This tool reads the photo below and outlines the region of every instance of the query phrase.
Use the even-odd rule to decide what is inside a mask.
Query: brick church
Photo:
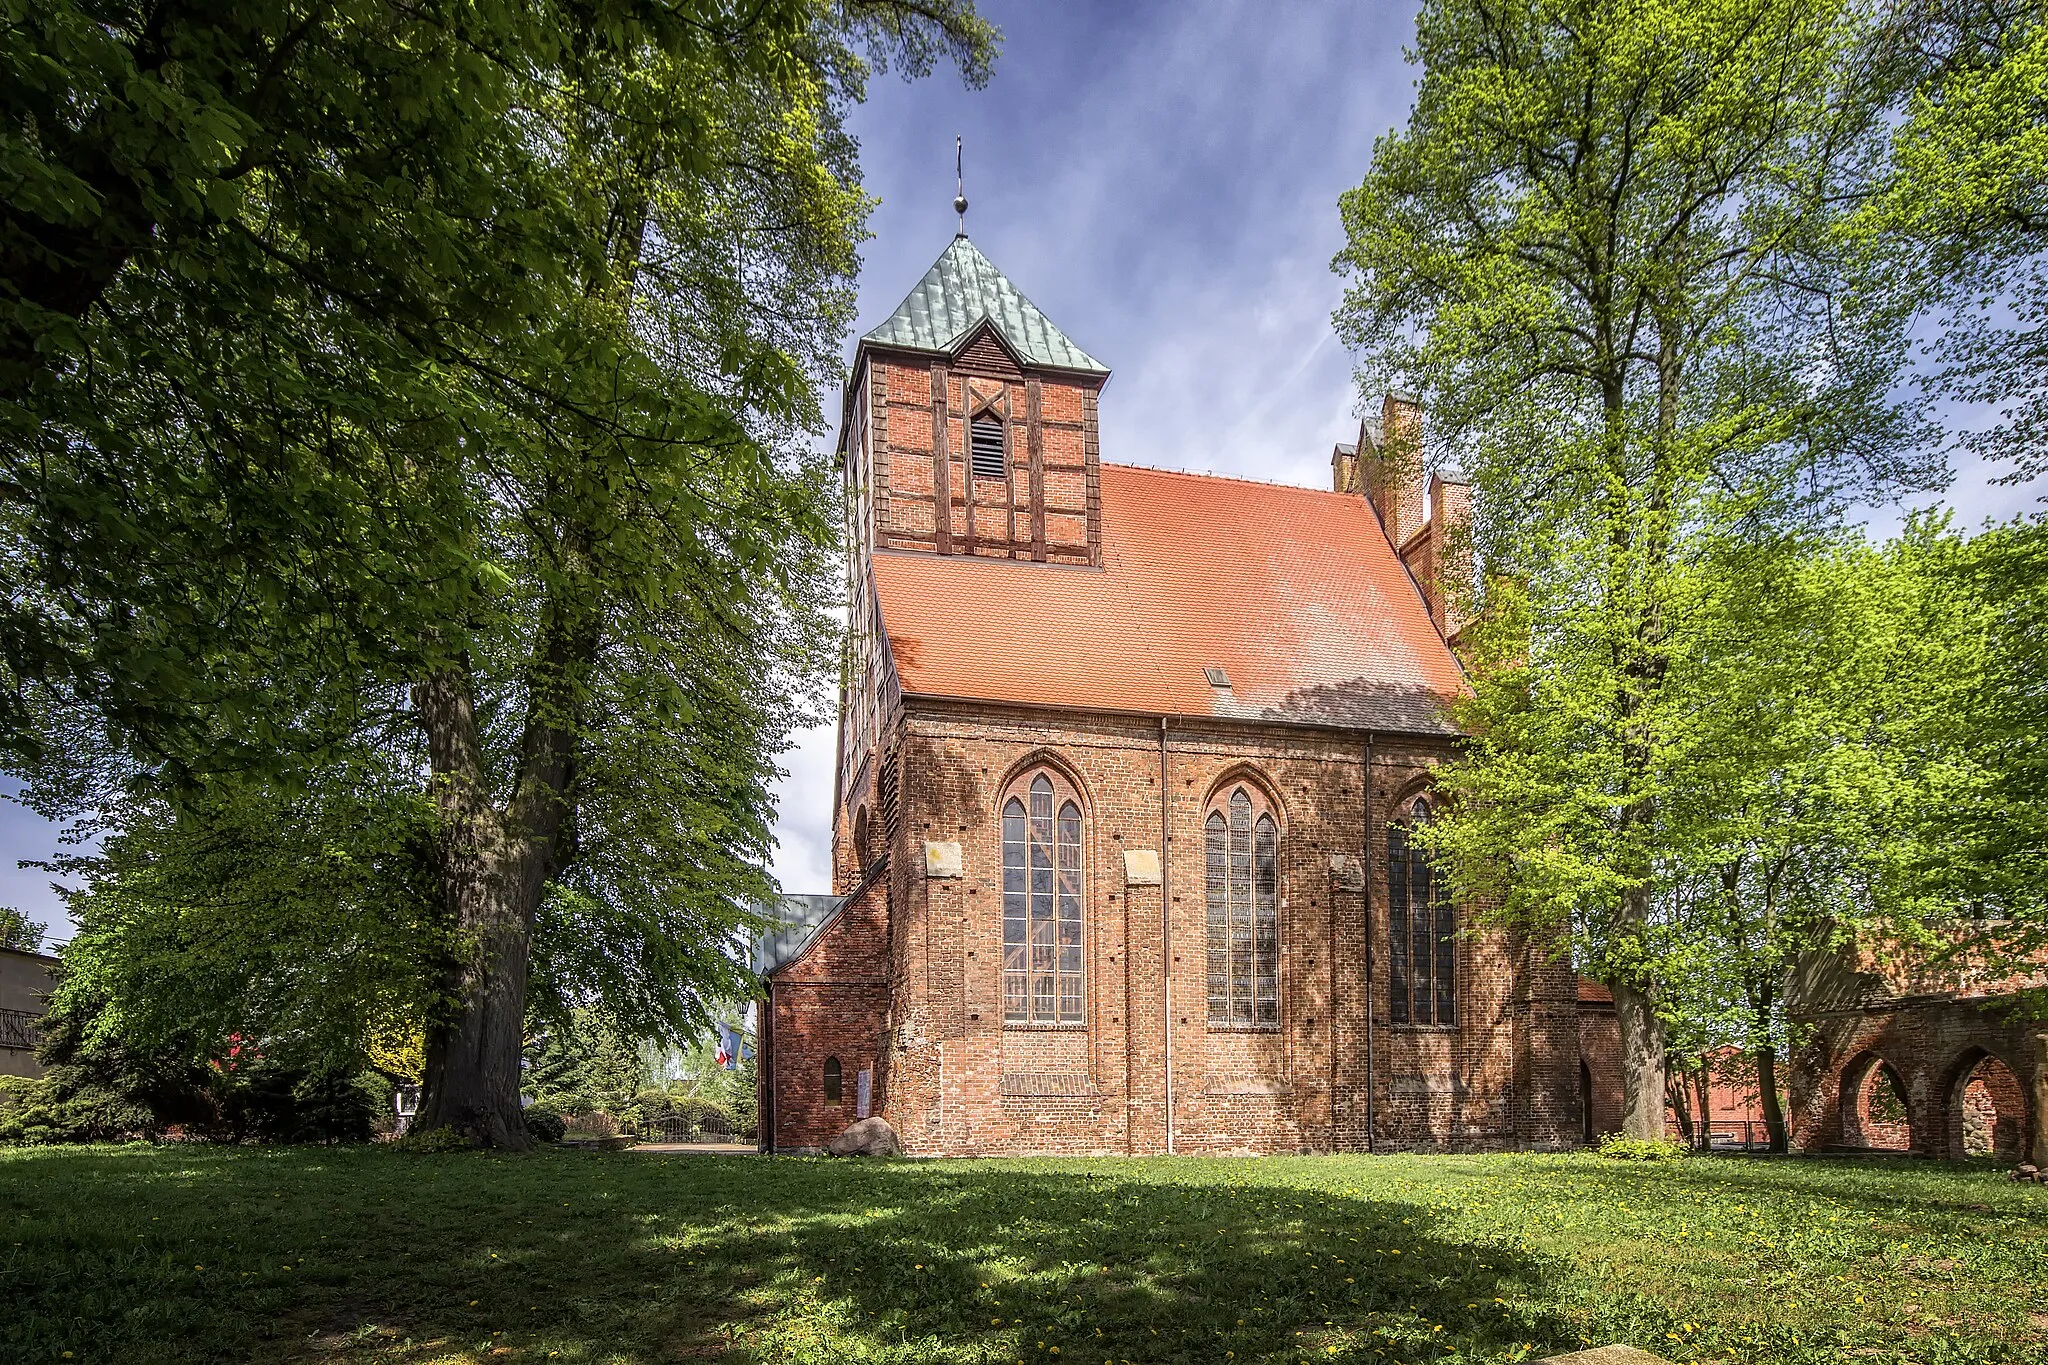
[[[759,1017],[764,1146],[818,1149],[860,1116],[882,1115],[911,1154],[1274,1152],[1564,1146],[1583,1133],[1577,978],[1504,932],[1473,930],[1440,891],[1411,833],[1436,804],[1430,773],[1452,750],[1444,708],[1465,686],[1445,582],[1467,489],[1410,472],[1420,412],[1398,395],[1332,455],[1332,492],[1119,465],[1102,458],[1097,399],[1111,373],[1034,306],[962,233],[887,320],[858,341],[838,442],[848,509],[851,642],[838,731],[833,897],[802,898],[763,962],[768,996]]]

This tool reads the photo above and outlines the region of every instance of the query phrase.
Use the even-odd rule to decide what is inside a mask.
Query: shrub
[[[303,1073],[292,1089],[292,1123],[286,1141],[312,1143],[365,1143],[373,1136],[375,1117],[374,1098],[357,1077],[338,1069]]]
[[[452,1127],[443,1126],[435,1128],[410,1132],[397,1140],[393,1145],[403,1150],[425,1154],[436,1154],[470,1149],[473,1145]]]
[[[370,1141],[374,1128],[375,1100],[353,1075],[342,1069],[303,1070],[259,1059],[221,1081],[221,1110],[232,1139],[280,1143],[357,1143]]]
[[[360,1073],[353,1081],[367,1097],[371,1116],[372,1136],[388,1136],[395,1130],[397,1116],[394,1105],[396,1086],[389,1077],[375,1070]]]
[[[1609,1133],[1600,1138],[1596,1150],[1599,1156],[1610,1159],[1636,1161],[1660,1161],[1676,1159],[1687,1155],[1687,1149],[1683,1144],[1670,1140],[1629,1138],[1617,1133]]]
[[[544,1143],[555,1143],[562,1140],[566,1132],[565,1120],[552,1110],[541,1106],[533,1106],[525,1110],[523,1117],[528,1131],[538,1141]]]
[[[0,1074],[0,1142],[18,1142],[23,1140],[23,1117],[26,1111],[41,1099],[43,1090],[41,1082],[33,1078]]]
[[[42,1041],[38,1054],[46,1069],[37,1097],[17,1116],[23,1130],[20,1140],[32,1142],[120,1141],[136,1137],[154,1138],[173,1127],[196,1133],[213,1133],[221,1126],[220,1076],[195,1058],[203,1054],[195,1037],[184,1037],[156,1046],[130,1045],[119,1030],[101,1030],[96,1026],[109,1001],[102,994],[81,990],[67,991],[61,986],[41,1021]]]

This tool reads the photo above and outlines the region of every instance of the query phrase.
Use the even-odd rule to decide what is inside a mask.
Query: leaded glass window
[[[1412,837],[1430,816],[1426,800],[1416,799],[1406,822],[1395,822],[1388,831],[1389,980],[1393,1024],[1455,1024],[1455,912],[1431,854]]]
[[[1248,790],[1239,786],[1206,818],[1205,831],[1209,1004],[1209,1022],[1214,1027],[1271,1028],[1278,1027],[1277,827],[1270,813],[1258,810]]]
[[[1002,811],[1004,943],[1003,978],[1004,1019],[1007,1024],[1081,1025],[1083,1021],[1081,854],[1082,817],[1077,803],[1060,797],[1049,778],[1042,772],[1033,778],[1023,796],[1011,796]]]

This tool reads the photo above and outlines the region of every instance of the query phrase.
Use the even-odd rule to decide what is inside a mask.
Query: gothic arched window
[[[1220,797],[1205,821],[1208,952],[1209,1020],[1211,1027],[1277,1028],[1279,948],[1277,914],[1278,827],[1273,815],[1246,785],[1238,785]]]
[[[1078,803],[1041,770],[1022,790],[1008,797],[1002,808],[1003,906],[1003,1022],[1020,1025],[1079,1025],[1083,1023],[1082,897],[1081,874],[1082,815]]]
[[[1393,1024],[1455,1024],[1455,912],[1429,851],[1415,842],[1412,834],[1430,818],[1427,800],[1416,798],[1405,821],[1393,822],[1388,831],[1389,978]]]
[[[829,1105],[836,1105],[842,1103],[842,1067],[838,1058],[834,1056],[826,1058],[823,1064],[823,1082],[824,1102]]]

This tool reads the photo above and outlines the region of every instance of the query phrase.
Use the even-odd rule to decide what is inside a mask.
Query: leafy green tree
[[[150,837],[259,826],[223,809],[345,804],[350,774],[396,761],[431,807],[431,914],[412,921],[405,884],[389,900],[424,939],[425,1126],[519,1148],[519,1059],[531,978],[549,1009],[601,996],[642,1032],[687,1033],[700,989],[729,989],[739,972],[726,944],[764,883],[772,759],[828,662],[829,476],[807,439],[821,421],[817,389],[836,376],[865,201],[842,116],[878,63],[922,73],[943,53],[980,78],[993,33],[957,0],[698,0],[603,7],[255,10],[229,32],[207,15],[54,7],[8,35],[6,159],[28,194],[10,203],[4,246],[7,391],[0,553],[11,608],[0,626],[0,731],[53,807],[149,809]]]
[[[2048,235],[2048,19],[2037,4],[1967,0],[1958,4],[1909,9],[1899,36],[1909,70],[1917,77],[1878,189],[1848,226],[1851,235],[1877,249],[1894,250],[1902,239],[1926,252],[1938,332],[1926,381],[1933,392],[1996,412],[1996,420],[1958,435],[1963,449],[2005,468],[2008,481],[2028,481],[2048,471],[2048,278],[2041,259]]]
[[[705,1095],[732,1115],[737,1124],[737,1135],[748,1138],[758,1137],[759,1124],[758,1097],[759,1076],[757,1056],[750,1052],[742,1058],[730,1070],[720,1069],[708,1079],[703,1089]]]
[[[231,1038],[260,1045],[265,1056],[298,1069],[360,1071],[372,1041],[420,1034],[432,1005],[445,930],[436,895],[436,830],[433,812],[402,749],[375,765],[363,753],[323,774],[322,785],[287,794],[270,782],[218,780],[174,798],[150,797],[125,807],[97,855],[64,865],[86,885],[68,905],[78,929],[67,951],[62,995],[94,998],[96,1028],[142,1049],[181,1051],[195,1064],[227,1055]]]
[[[1453,453],[1475,480],[1475,555],[1489,579],[1480,626],[1466,633],[1477,693],[1462,715],[1475,741],[1441,779],[1462,801],[1436,832],[1460,891],[1508,921],[1568,938],[1586,969],[1613,989],[1622,1031],[1625,1132],[1653,1138],[1664,1125],[1666,992],[1681,965],[1661,924],[1682,834],[1668,804],[1691,776],[1671,759],[1695,698],[1669,686],[1687,608],[1680,582],[1707,548],[1745,528],[1814,525],[1843,493],[1931,480],[1935,471],[1908,461],[1918,433],[1892,395],[1915,297],[1883,264],[1846,248],[1835,228],[1884,151],[1883,114],[1892,97],[1858,7],[1819,0],[1713,0],[1616,6],[1583,0],[1490,4],[1436,0],[1420,13],[1415,51],[1423,70],[1409,126],[1380,140],[1365,182],[1342,198],[1349,291],[1336,319],[1369,385],[1400,384],[1423,397],[1437,459]]]
[[[40,1023],[42,1037],[38,1052],[45,1069],[39,1092],[15,1119],[29,1141],[88,1141],[160,1136],[168,1127],[177,1126],[204,1133],[215,1131],[221,1122],[213,1072],[199,1056],[205,1049],[187,1038],[184,1046],[139,1045],[105,1026],[106,996],[82,987],[59,991]]]
[[[1811,963],[1839,954],[1852,940],[1893,941],[1928,910],[1916,831],[1927,808],[1945,801],[1946,769],[1929,763],[1927,741],[1969,684],[1975,609],[1948,592],[1931,569],[1955,544],[1941,523],[1917,519],[1899,541],[1878,550],[1849,535],[1722,545],[1693,572],[1669,688],[1685,701],[1686,721],[1670,734],[1670,769],[1684,776],[1667,795],[1673,952],[1691,952],[1691,961],[1670,975],[1667,1005],[1701,1047],[1735,1046],[1753,1057],[1771,1146],[1784,1151],[1787,1134],[1777,1102],[1776,1059],[1789,1045],[1787,1007]]]
[[[629,1107],[643,1088],[646,1077],[638,1044],[621,1029],[620,1022],[596,1006],[574,1008],[561,1019],[544,1025],[526,1044],[525,1090],[535,1103],[566,1114],[599,1110],[618,1116]]]
[[[1920,893],[1941,931],[1918,946],[1935,953],[1973,953],[1992,967],[2021,971],[2036,967],[2048,939],[2048,811],[2042,801],[2048,770],[2038,739],[2048,722],[2048,522],[2037,516],[1987,528],[1967,541],[1952,534],[1931,542],[1920,555],[1928,591],[1942,595],[1957,619],[1942,679],[1929,681],[1943,704],[1927,708],[1919,737],[1929,791],[1913,830],[1918,836]]]
[[[0,946],[30,952],[41,951],[45,930],[42,926],[28,919],[24,913],[14,907],[0,906]]]
[[[2019,485],[2048,473],[2048,256],[2048,18],[2037,4],[1971,0],[1909,12],[1906,49],[1918,83],[1895,134],[1886,178],[1850,226],[1853,237],[1876,252],[1907,242],[1925,255],[1934,289],[1935,342],[1925,384],[1931,392],[1989,418],[1957,433],[1957,444]],[[1982,613],[1971,672],[1947,715],[1929,717],[1929,770],[1946,778],[1943,801],[1928,803],[1921,825],[1927,886],[1950,907],[1919,947],[1936,955],[1967,953],[1992,972],[2036,973],[2048,938],[2048,904],[2039,875],[2048,864],[2048,821],[2042,818],[2043,763],[2037,745],[2048,707],[2042,680],[2048,636],[2048,526],[2034,516],[1989,529],[1936,564],[1943,588]],[[2048,1138],[2041,1138],[2034,1158],[2048,1162]],[[2038,990],[2030,1003],[2048,1009]]]

